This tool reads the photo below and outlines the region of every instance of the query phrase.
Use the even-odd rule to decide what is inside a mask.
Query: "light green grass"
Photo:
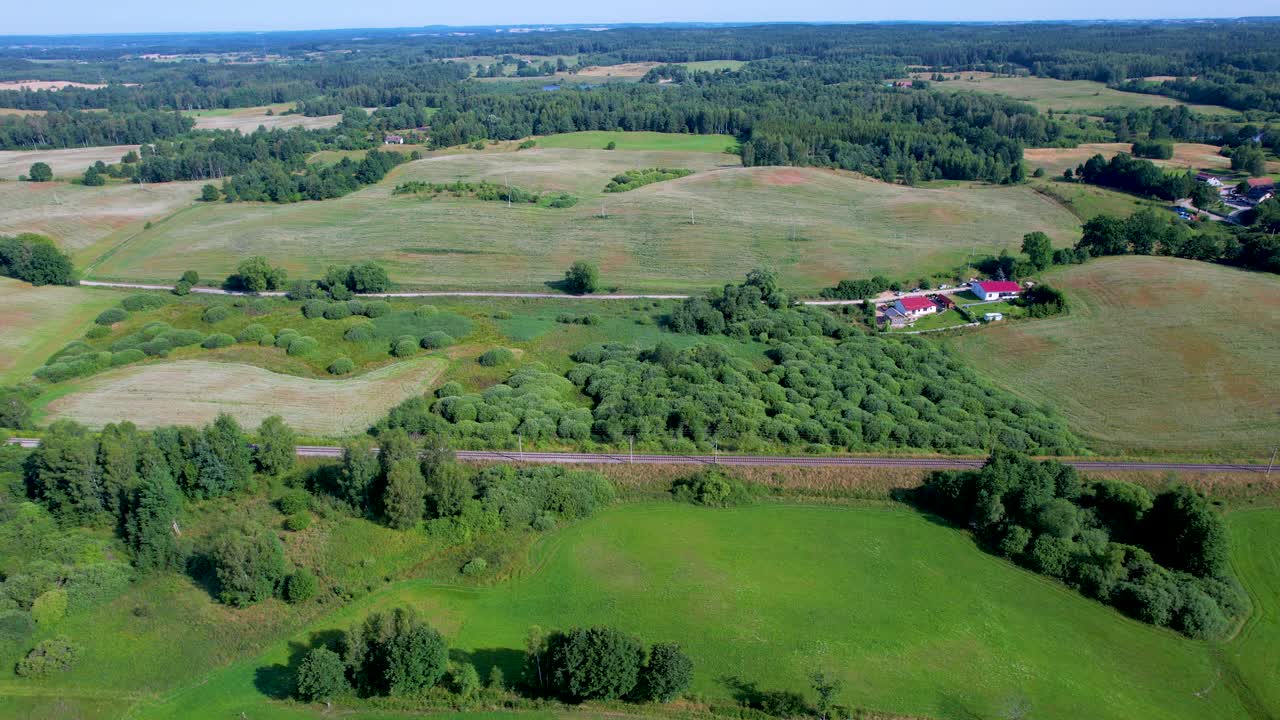
[[[1241,694],[1253,700],[1254,717],[1274,717],[1280,707],[1280,657],[1280,553],[1275,542],[1280,535],[1280,511],[1269,509],[1237,512],[1228,517],[1233,542],[1232,565],[1247,589],[1254,605],[1253,612],[1236,638],[1222,649],[1221,655],[1230,668],[1225,678],[1237,688],[1246,688]]]
[[[1085,438],[1094,450],[1109,453],[1177,452],[1235,455],[1266,459],[1280,434],[1280,415],[1276,411],[1276,398],[1280,396],[1280,277],[1200,262],[1163,257],[1121,257],[1099,259],[1051,272],[1044,279],[1067,292],[1072,308],[1070,314],[1037,321],[994,326],[953,339],[950,346],[963,358],[998,383],[1025,397],[1056,406],[1066,417],[1073,432]]]
[[[744,66],[747,62],[738,60],[711,60],[707,61],[698,61],[683,63],[683,65],[691,71],[706,72],[713,72],[721,70],[737,70]]]
[[[29,380],[31,372],[42,365],[47,358],[68,342],[79,338],[101,311],[119,302],[124,295],[117,292],[60,286],[34,287],[20,281],[0,277],[0,345],[0,386]]]
[[[463,154],[429,158],[399,167],[381,184],[335,200],[287,205],[202,203],[146,231],[94,266],[94,279],[171,280],[190,266],[206,277],[225,277],[245,255],[263,254],[284,265],[292,277],[319,277],[327,266],[364,258],[382,261],[399,284],[422,289],[545,290],[577,258],[598,263],[603,287],[630,291],[698,291],[740,279],[754,267],[770,266],[792,292],[812,294],[843,279],[880,273],[892,278],[915,277],[959,267],[970,252],[1017,251],[1023,234],[1040,229],[1062,246],[1078,239],[1078,219],[1055,202],[1027,187],[961,186],[927,189],[885,184],[842,172],[807,168],[741,168],[732,156],[707,152],[570,150],[537,148],[525,151]],[[465,198],[392,196],[394,185],[407,180],[507,182],[530,191],[567,191],[582,199],[573,209],[550,209]],[[636,167],[686,167],[696,174],[619,194],[602,193],[611,177]]]
[[[487,589],[441,587],[412,581],[389,587],[366,602],[342,611],[260,656],[211,673],[132,716],[203,718],[286,716],[255,687],[255,678],[279,678],[290,658],[321,632],[347,627],[370,609],[406,604],[416,607],[459,651],[479,664],[482,677],[495,662],[513,679],[526,629],[609,623],[653,641],[679,641],[696,663],[693,692],[728,700],[737,683],[807,692],[807,674],[819,669],[834,673],[846,682],[842,700],[852,705],[939,718],[993,717],[1023,698],[1038,718],[1241,717],[1239,700],[1219,681],[1207,646],[1124,618],[1110,609],[980,551],[965,535],[902,509],[766,506],[720,511],[664,503],[617,508],[548,538],[532,554],[532,575]]]
[[[1083,222],[1103,214],[1119,217],[1126,217],[1141,209],[1148,208],[1159,210],[1167,210],[1168,204],[1140,197],[1109,188],[1077,182],[1065,182],[1058,178],[1048,177],[1032,181],[1031,187],[1059,203]]]
[[[1085,80],[1061,80],[1028,76],[1018,77],[989,77],[987,73],[962,72],[945,74],[949,78],[958,73],[962,79],[931,83],[929,88],[943,91],[992,93],[1005,95],[1030,103],[1042,111],[1086,113],[1112,107],[1144,108],[1173,106],[1187,104],[1165,96],[1125,92],[1112,89],[1102,83]],[[1219,115],[1236,115],[1235,111],[1219,106],[1190,104],[1191,109],[1204,114]],[[927,79],[930,73],[921,75]]]
[[[736,139],[729,135],[700,135],[650,132],[598,131],[583,131],[536,138],[539,147],[574,149],[604,149],[609,142],[615,142],[616,150],[643,151],[698,152],[723,153],[737,145]]]

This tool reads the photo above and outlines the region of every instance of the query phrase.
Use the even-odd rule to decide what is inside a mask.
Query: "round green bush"
[[[384,316],[390,312],[391,307],[388,302],[380,300],[376,300],[364,303],[363,315],[370,318],[376,318]]]
[[[260,315],[265,314],[271,311],[272,307],[270,299],[266,298],[254,298],[248,305],[249,312],[254,315]]]
[[[96,317],[95,323],[99,325],[108,326],[129,319],[129,313],[122,308],[113,308],[106,309]]]
[[[352,316],[351,310],[345,302],[334,302],[328,304],[323,311],[323,315],[325,319],[334,320],[340,320]]]
[[[163,296],[156,294],[144,294],[132,295],[124,299],[121,304],[126,310],[134,312],[159,308],[166,304],[166,300]]]
[[[134,348],[112,353],[111,364],[113,367],[117,367],[135,362],[143,359],[147,356],[144,351],[140,349]]]
[[[77,340],[69,343],[62,348],[46,361],[46,365],[61,361],[93,351],[93,348],[88,344],[82,341]]]
[[[459,382],[455,381],[450,381],[442,385],[435,393],[437,398],[460,396],[464,394],[465,390]]]
[[[305,529],[311,525],[311,515],[305,512],[301,512],[296,514],[288,516],[284,522],[285,529],[292,531],[300,531]]]
[[[204,349],[215,349],[229,346],[235,344],[236,341],[234,337],[225,333],[218,333],[208,336],[201,344]]]
[[[200,277],[197,271],[191,270],[186,270],[181,277],[180,282],[184,282],[190,285],[196,285],[199,281]]]
[[[224,305],[215,305],[206,309],[202,315],[202,320],[207,323],[213,324],[219,322],[228,318],[231,313],[231,309]]]
[[[291,489],[284,493],[276,502],[278,508],[282,514],[289,515],[293,515],[302,512],[308,508],[310,503],[310,496],[305,490],[299,489]]]
[[[299,332],[288,327],[277,332],[275,339],[275,346],[286,349],[293,340],[301,336]]]
[[[347,300],[345,304],[351,315],[364,315],[365,307],[363,302],[357,299]]]
[[[403,338],[396,341],[392,348],[392,354],[397,357],[407,357],[417,353],[419,342],[413,338],[405,339]]]
[[[351,326],[344,334],[344,340],[352,342],[365,342],[373,339],[375,335],[374,327],[371,324],[365,323]]]
[[[173,348],[185,347],[200,344],[205,338],[204,334],[196,330],[185,329],[169,330],[156,338],[164,338]]]
[[[274,346],[276,341],[276,337],[270,333],[266,333],[263,337],[259,339],[258,344],[265,347]]]
[[[165,357],[171,351],[172,347],[166,338],[162,337],[157,337],[142,344],[140,348],[147,356],[158,357]]]
[[[287,354],[293,356],[304,355],[314,351],[319,348],[319,343],[315,338],[306,336],[292,338],[287,347]]]
[[[311,299],[303,303],[301,310],[304,317],[311,319],[318,318],[323,316],[328,305],[324,300],[316,299]]]
[[[174,295],[183,296],[187,295],[191,292],[192,284],[185,281],[179,281],[174,287],[172,291]]]
[[[145,340],[154,338],[162,333],[172,330],[172,326],[166,322],[158,321],[154,321],[146,324],[139,332]]]
[[[479,364],[486,367],[492,367],[505,364],[511,362],[514,358],[514,354],[508,348],[492,348],[481,355],[478,359]]]
[[[461,571],[464,576],[473,577],[484,573],[487,568],[487,561],[481,557],[476,557],[464,564]]]
[[[421,344],[424,349],[440,349],[452,345],[455,341],[453,337],[442,331],[433,331],[425,335],[422,339]]]
[[[343,375],[351,373],[355,369],[355,364],[350,358],[344,357],[339,357],[332,362],[327,369],[329,373],[335,375]]]
[[[492,313],[491,317],[494,319],[503,320],[512,318],[512,314],[508,311],[504,310],[499,310]]]
[[[253,323],[241,329],[236,336],[236,341],[242,343],[254,343],[259,342],[266,336],[270,334],[269,330],[264,326],[257,323]]]
[[[284,593],[286,601],[292,604],[303,602],[315,596],[319,588],[318,578],[310,571],[304,568],[299,568],[286,579]]]
[[[417,306],[414,310],[414,314],[419,317],[430,317],[438,314],[439,310],[433,305],[426,304]]]
[[[85,332],[85,337],[88,339],[99,339],[105,337],[110,334],[110,330],[108,327],[99,325],[94,325]]]

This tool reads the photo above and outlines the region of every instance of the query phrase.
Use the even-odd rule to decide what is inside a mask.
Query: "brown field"
[[[171,424],[201,425],[211,421],[221,412],[231,413],[244,427],[256,427],[264,418],[278,413],[296,430],[310,435],[343,436],[363,432],[391,407],[413,395],[424,392],[444,371],[446,360],[426,357],[394,364],[357,377],[342,379],[310,379],[278,374],[250,365],[189,360],[141,364],[104,373],[87,379],[58,386],[53,397],[42,403],[41,413],[46,421],[69,418],[95,428],[111,423],[128,420],[145,429]]]
[[[98,257],[108,248],[142,228],[144,221],[158,220],[180,208],[190,205],[198,195],[201,182],[189,182],[143,185],[124,183],[95,187],[57,183],[0,182],[0,234],[34,232],[50,236],[65,250],[82,260]]]
[[[0,151],[0,178],[15,179],[28,173],[32,164],[36,162],[44,162],[49,164],[56,177],[80,176],[90,166],[99,161],[106,163],[117,163],[128,151],[138,149],[139,145],[116,145],[108,146],[46,150],[22,150]]]
[[[29,116],[42,115],[46,113],[46,111],[40,110],[28,110],[13,108],[0,108],[0,116]]]
[[[610,77],[621,78],[638,78],[643,76],[651,69],[657,66],[661,63],[651,62],[637,62],[606,66],[594,66],[585,68],[578,72],[577,76],[600,78]]]
[[[1118,153],[1131,151],[1132,145],[1128,143],[1086,143],[1073,148],[1031,148],[1024,151],[1024,158],[1030,168],[1044,167],[1049,176],[1059,176],[1066,168],[1075,168],[1097,153],[1109,158]],[[1217,146],[1197,143],[1174,143],[1174,157],[1167,160],[1152,160],[1155,164],[1168,168],[1185,168],[1199,170],[1230,172],[1230,159],[1221,155]],[[1269,172],[1280,172],[1280,161],[1268,161]]]

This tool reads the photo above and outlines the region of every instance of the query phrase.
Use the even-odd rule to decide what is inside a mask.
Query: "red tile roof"
[[[935,303],[927,297],[917,296],[902,297],[899,301],[905,311],[919,311],[927,309],[931,307],[935,307]]]
[[[1250,178],[1246,181],[1251,188],[1270,187],[1274,186],[1275,182],[1272,178],[1261,177],[1263,178]]]
[[[983,293],[1016,293],[1020,292],[1022,288],[1017,282],[1011,281],[981,281],[976,283]]]

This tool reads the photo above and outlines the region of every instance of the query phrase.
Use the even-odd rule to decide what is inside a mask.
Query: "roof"
[[[1016,293],[1020,292],[1022,288],[1017,282],[1011,281],[976,281],[972,284],[980,288],[983,293]]]
[[[898,299],[906,311],[918,311],[927,309],[931,307],[936,307],[935,303],[927,297],[917,296],[909,296]]]
[[[1275,183],[1273,179],[1265,177],[1259,178],[1249,178],[1247,182],[1250,188],[1264,188],[1273,187]]]

